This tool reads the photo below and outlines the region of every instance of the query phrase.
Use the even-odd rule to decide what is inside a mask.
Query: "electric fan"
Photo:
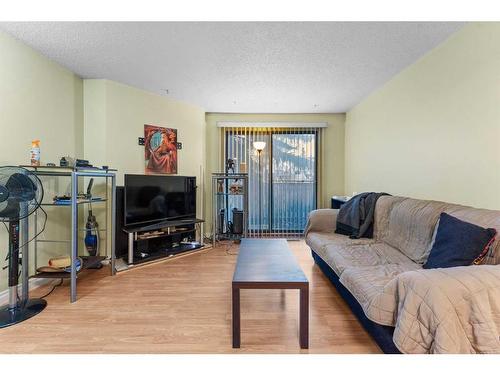
[[[0,307],[0,329],[20,322],[30,318],[42,311],[48,305],[44,299],[28,299],[27,295],[20,300],[18,296],[18,287],[20,256],[20,249],[28,246],[27,242],[20,245],[19,231],[20,221],[25,219],[39,208],[43,198],[43,187],[38,177],[26,169],[18,167],[0,167],[0,222],[8,223],[9,238],[8,243],[8,272],[9,304]],[[28,277],[24,277],[25,283]]]

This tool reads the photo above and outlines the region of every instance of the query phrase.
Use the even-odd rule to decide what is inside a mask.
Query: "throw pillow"
[[[441,213],[434,243],[426,263],[423,266],[424,269],[437,268],[443,268],[472,265],[480,263],[488,251],[495,238],[497,233],[495,229],[491,228],[486,229],[474,224],[460,220],[452,216],[445,213]]]

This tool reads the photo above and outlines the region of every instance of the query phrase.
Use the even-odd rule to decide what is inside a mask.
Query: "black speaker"
[[[218,218],[217,228],[218,234],[223,234],[225,233],[224,229],[225,225],[225,209],[221,209],[219,213]]]
[[[116,186],[116,211],[115,213],[116,217],[115,240],[115,250],[116,258],[123,258],[127,259],[128,255],[128,238],[127,234],[123,231],[124,223],[124,187],[120,186]]]
[[[233,208],[232,212],[233,216],[233,226],[232,233],[235,234],[242,234],[243,232],[243,211]]]

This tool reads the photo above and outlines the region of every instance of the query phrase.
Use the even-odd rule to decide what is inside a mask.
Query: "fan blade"
[[[6,204],[4,208],[0,210],[0,220],[7,221],[5,220],[10,221],[19,218],[20,212],[20,203],[13,199],[10,199],[4,202],[0,203],[0,207],[4,206],[6,202]]]
[[[11,197],[14,197],[20,201],[25,202],[29,201],[35,198],[36,187],[29,177],[20,173],[13,173],[10,177],[6,184],[6,188],[8,189]]]
[[[4,209],[8,206],[8,201],[4,201],[0,202],[0,217],[2,217],[2,213]]]
[[[9,191],[5,185],[0,184],[0,202],[3,202],[7,200],[10,194],[9,195]]]

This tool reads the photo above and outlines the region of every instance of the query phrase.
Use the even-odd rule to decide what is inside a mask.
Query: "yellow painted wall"
[[[144,154],[144,146],[138,146],[138,137],[144,137],[144,124],[152,124],[165,127],[177,128],[178,134],[178,141],[183,143],[183,149],[178,151],[178,175],[197,176],[198,190],[198,201],[202,202],[203,181],[201,174],[205,164],[205,111],[199,107],[148,92],[109,80],[85,80],[85,131],[87,136],[85,146],[85,157],[97,165],[107,165],[118,170],[117,185],[123,185],[123,175],[127,173],[144,174],[145,167]],[[202,212],[201,202],[198,206],[199,216]]]
[[[62,155],[83,156],[83,81],[73,73],[52,62],[37,52],[0,31],[0,165],[10,165],[29,164],[29,154],[32,139],[41,139],[41,163],[53,162],[57,164]],[[69,213],[62,209],[55,215],[48,209],[50,219],[42,238],[61,237],[68,234],[64,222],[69,219]],[[65,191],[68,185],[66,181],[57,181],[49,179],[46,183],[46,194],[49,198],[57,191]],[[8,238],[4,227],[0,225],[0,267],[6,265],[5,259]],[[40,261],[44,262],[49,257],[64,251],[64,247],[59,245],[51,245],[40,250]],[[0,270],[0,291],[7,288],[7,270]]]
[[[220,171],[221,150],[219,132],[217,125],[218,121],[278,122],[324,122],[328,123],[328,128],[324,129],[323,138],[323,147],[320,148],[322,152],[321,158],[323,159],[320,184],[322,193],[321,199],[317,204],[321,207],[330,207],[330,197],[333,195],[344,195],[344,130],[345,114],[236,114],[206,113],[206,138],[207,142],[206,163],[206,195],[205,206],[206,218],[209,223],[206,227],[206,232],[210,231],[211,213],[211,173]]]
[[[106,158],[106,136],[107,132],[106,119],[106,88],[107,80],[98,79],[86,79],[83,81],[84,89],[84,139],[88,141],[84,143],[84,157],[89,160],[95,165],[107,165]]]
[[[485,208],[500,209],[500,23],[475,23],[467,26],[398,75],[346,114],[346,194],[365,191],[385,191],[392,194],[439,200]]]

